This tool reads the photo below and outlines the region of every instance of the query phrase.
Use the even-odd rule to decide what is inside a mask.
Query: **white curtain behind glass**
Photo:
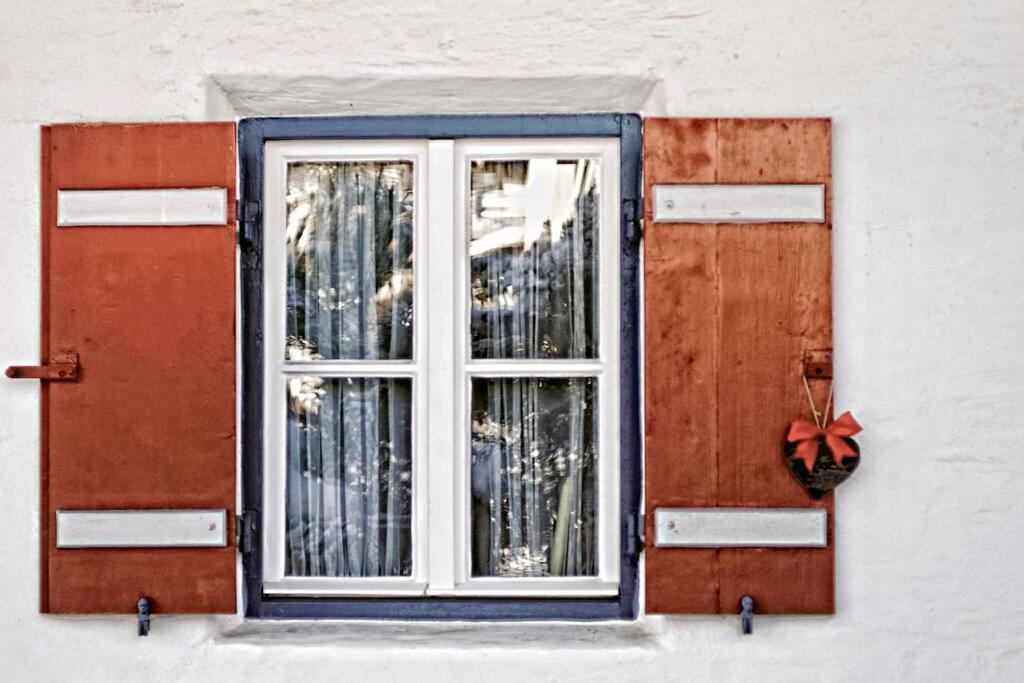
[[[471,170],[471,340],[474,359],[585,359],[597,356],[597,248],[599,167],[595,160],[474,161]],[[541,378],[475,379],[472,383],[472,570],[477,576],[579,576],[596,574],[596,379]]]
[[[410,359],[412,351],[412,297],[413,171],[411,162],[291,163],[288,175],[287,271],[287,355],[289,360],[352,359]],[[390,576],[411,574],[411,381],[405,379],[303,377],[292,377],[288,384],[286,526],[286,574],[296,576]]]

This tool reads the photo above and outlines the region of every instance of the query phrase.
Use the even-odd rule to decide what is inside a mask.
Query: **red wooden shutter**
[[[235,476],[235,125],[231,124],[59,125],[42,128],[42,363],[75,351],[81,364],[77,381],[42,381],[41,450],[41,611],[55,613],[134,613],[139,597],[150,597],[153,613],[215,613],[236,611],[234,530]],[[59,190],[159,189],[163,188],[225,188],[224,220],[215,225],[112,225],[57,227]],[[57,547],[57,511],[211,510],[223,514],[226,528],[199,530],[224,533],[225,541],[217,547],[167,547],[158,539],[136,548],[112,536],[115,547],[104,547],[104,537],[83,547]]]
[[[743,595],[752,595],[758,613],[833,613],[833,496],[814,502],[792,476],[780,452],[787,423],[794,418],[812,419],[802,380],[804,352],[831,348],[831,181],[830,120],[647,119],[644,124],[645,248],[646,535],[646,610],[651,613],[738,613]],[[813,508],[827,509],[827,547],[655,547],[655,510],[661,508]],[[654,186],[675,184],[820,184],[824,186],[824,222],[761,223],[671,223],[654,221]],[[811,380],[811,388],[823,406],[829,382]]]

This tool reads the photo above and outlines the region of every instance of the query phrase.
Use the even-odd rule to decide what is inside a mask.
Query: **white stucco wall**
[[[854,409],[863,425],[864,464],[838,495],[837,614],[834,618],[758,618],[754,637],[740,637],[736,618],[644,618],[639,625],[343,625],[285,630],[237,626],[237,619],[155,617],[153,637],[136,639],[131,618],[57,618],[38,615],[38,385],[0,378],[0,680],[426,680],[987,680],[1024,680],[1024,613],[1019,582],[1024,569],[1024,224],[1024,5],[1018,0],[920,2],[916,0],[726,0],[463,3],[450,1],[333,3],[314,0],[136,0],[39,2],[0,0],[0,364],[35,362],[38,346],[38,126],[47,122],[181,120],[263,113],[633,110],[680,116],[830,116],[834,118],[836,347],[839,409]]]

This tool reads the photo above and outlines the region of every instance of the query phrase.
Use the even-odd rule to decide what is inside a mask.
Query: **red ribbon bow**
[[[790,424],[786,437],[787,442],[798,442],[794,457],[803,461],[808,472],[812,471],[817,458],[819,438],[823,437],[832,454],[836,464],[841,465],[843,458],[858,454],[849,444],[844,441],[844,437],[850,437],[863,430],[850,412],[846,412],[823,429],[812,423],[802,420],[795,420]]]

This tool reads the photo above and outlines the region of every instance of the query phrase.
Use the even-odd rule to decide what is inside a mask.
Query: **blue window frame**
[[[404,116],[394,117],[252,118],[239,122],[241,276],[242,392],[242,485],[243,501],[242,536],[247,552],[243,553],[245,613],[247,617],[276,619],[337,618],[423,620],[599,620],[636,618],[638,607],[637,541],[641,483],[639,367],[639,234],[636,228],[640,201],[641,119],[634,114],[592,114],[588,115],[484,116]],[[263,592],[261,544],[257,541],[262,516],[263,410],[263,234],[258,212],[263,199],[263,144],[271,140],[352,139],[510,138],[516,137],[607,137],[620,139],[621,246],[620,335],[620,580],[618,596],[575,598],[490,598],[468,597],[359,598],[267,596]]]

